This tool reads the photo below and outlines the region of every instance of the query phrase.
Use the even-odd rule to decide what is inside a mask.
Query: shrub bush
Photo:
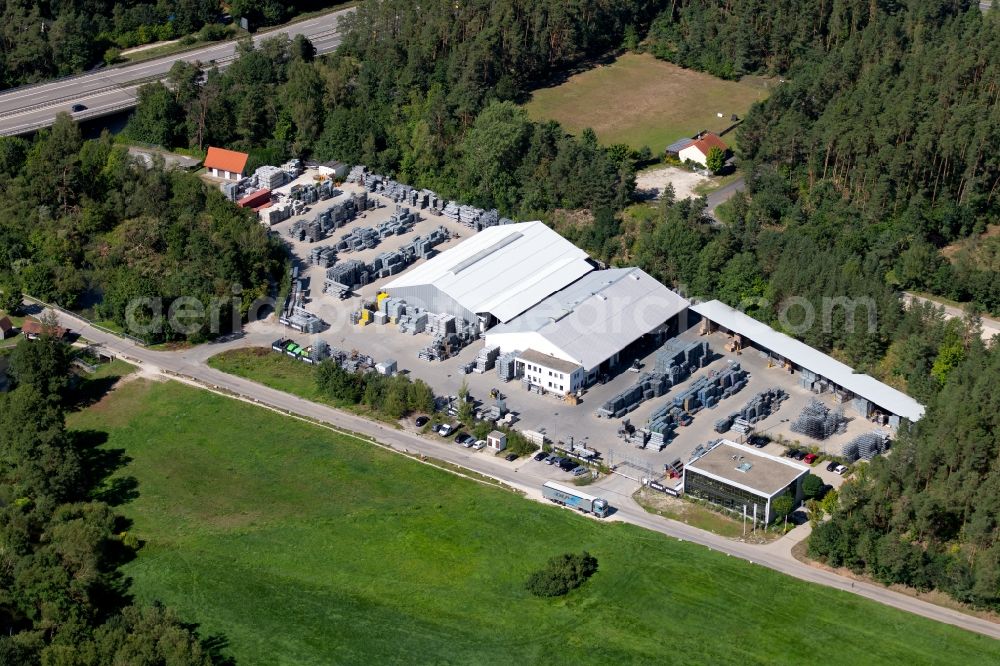
[[[552,597],[564,595],[583,584],[587,579],[597,571],[598,565],[597,559],[590,555],[586,550],[579,554],[568,553],[551,558],[543,569],[535,572],[529,577],[526,583],[526,589],[534,595],[541,597]]]

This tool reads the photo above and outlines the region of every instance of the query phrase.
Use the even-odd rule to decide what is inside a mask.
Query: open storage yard
[[[749,76],[739,82],[727,81],[656,59],[652,55],[627,53],[613,62],[575,75],[559,85],[536,90],[525,108],[534,120],[557,120],[569,131],[577,133],[588,127],[593,129],[603,144],[625,143],[636,149],[648,145],[656,155],[676,139],[704,130],[720,132],[732,124],[731,115],[744,116],[752,104],[768,96],[767,81]],[[733,143],[734,135],[726,134],[725,141]]]
[[[138,480],[137,497],[120,507],[145,545],[125,570],[140,600],[161,600],[198,624],[202,636],[221,636],[228,652],[241,664],[387,663],[406,653],[423,662],[504,663],[623,663],[654,660],[688,664],[809,663],[825,664],[986,663],[1000,659],[997,642],[836,591],[810,585],[744,561],[628,525],[591,520],[555,507],[544,506],[265,410],[175,383],[138,379],[69,419],[72,429],[108,432],[107,450],[123,450],[129,461],[117,474]],[[599,570],[587,584],[561,600],[541,600],[524,591],[524,579],[553,555],[586,549],[599,559]]]

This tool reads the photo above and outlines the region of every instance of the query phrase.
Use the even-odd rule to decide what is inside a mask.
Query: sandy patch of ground
[[[711,181],[708,177],[689,171],[675,167],[664,167],[637,173],[636,178],[637,194],[649,198],[658,199],[668,182],[673,185],[676,199],[682,199],[690,197],[695,198],[699,196],[694,189],[702,184]]]

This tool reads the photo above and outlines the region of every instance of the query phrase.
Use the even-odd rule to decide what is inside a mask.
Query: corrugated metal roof
[[[426,262],[402,274],[384,287],[391,293],[394,288],[414,287],[428,285],[440,290],[469,311],[477,313],[490,313],[502,322],[509,321],[557,290],[573,282],[594,269],[586,254],[540,221],[490,227]]]
[[[621,268],[593,272],[544,300],[512,321],[495,327],[487,332],[486,344],[504,347],[503,340],[504,335],[525,339],[525,334],[535,334],[548,343],[545,347],[558,351],[558,355],[591,370],[643,335],[655,329],[688,306],[687,301],[638,268]]]
[[[821,352],[789,336],[775,330],[763,323],[717,300],[690,306],[691,310],[723,327],[744,337],[801,367],[805,368],[832,381],[844,389],[864,398],[884,409],[915,422],[923,416],[925,408],[914,399],[866,374],[856,373],[852,368]]]

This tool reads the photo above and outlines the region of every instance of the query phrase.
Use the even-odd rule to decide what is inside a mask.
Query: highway
[[[73,114],[74,119],[83,120],[100,117],[134,107],[139,85],[164,78],[176,61],[214,63],[222,70],[235,58],[236,42],[228,41],[130,65],[119,66],[40,84],[11,89],[0,93],[0,135],[15,135],[28,133],[52,124],[57,114],[62,111],[69,112],[74,104],[83,104],[87,110]],[[340,44],[341,38],[337,25],[340,18],[353,10],[348,8],[254,35],[255,43],[272,36],[284,33],[292,37],[301,34],[310,39],[320,54],[332,51]]]
[[[540,486],[548,477],[550,468],[528,459],[511,464],[499,458],[426,437],[417,432],[397,429],[212,369],[205,363],[208,358],[226,349],[250,346],[269,346],[274,334],[250,325],[244,338],[221,344],[207,344],[184,350],[169,352],[152,351],[105,331],[96,329],[81,319],[57,311],[60,325],[71,329],[89,341],[103,345],[107,350],[137,365],[148,375],[163,375],[207,389],[224,393],[294,417],[303,418],[399,451],[445,461],[496,479],[541,502]],[[630,497],[637,484],[628,479],[613,475],[600,481],[589,491],[607,498],[616,511],[612,518],[706,547],[803,580],[855,594],[886,605],[1000,640],[1000,624],[927,602],[872,583],[854,579],[798,561],[791,553],[792,547],[808,535],[809,525],[800,526],[778,541],[763,546],[736,541],[646,512]]]

